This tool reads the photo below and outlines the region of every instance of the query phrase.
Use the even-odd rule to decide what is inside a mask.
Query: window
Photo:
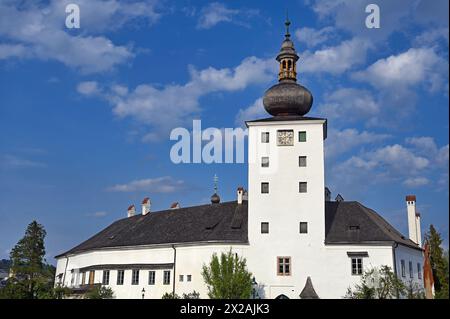
[[[264,167],[269,167],[269,157],[262,157],[261,162],[261,166]]]
[[[290,268],[291,262],[291,258],[289,257],[277,257],[277,274],[281,276],[287,276],[291,275]]]
[[[306,193],[307,191],[307,182],[300,182],[299,185],[299,192],[302,193]]]
[[[170,271],[164,271],[163,276],[163,284],[165,285],[169,285],[170,283]]]
[[[131,284],[134,285],[138,285],[139,283],[139,270],[135,269],[133,269],[132,272],[132,280]]]
[[[110,273],[110,271],[109,270],[105,270],[103,271],[102,284],[105,285],[109,285]]]
[[[406,277],[405,262],[404,260],[401,260],[401,275],[402,277]]]
[[[149,285],[154,285],[155,283],[155,271],[149,271],[149,275],[148,282]]]
[[[299,167],[306,167],[307,165],[307,157],[305,156],[299,156]]]
[[[308,226],[307,222],[300,222],[300,226],[299,230],[301,234],[306,234],[308,231]]]
[[[422,279],[422,271],[421,264],[419,263],[417,263],[417,267],[418,279]]]
[[[263,143],[269,143],[269,132],[262,132],[261,141]]]
[[[413,265],[412,261],[409,261],[409,272],[410,278],[413,278],[414,275],[413,270]]]
[[[363,271],[363,265],[362,258],[358,257],[354,257],[356,258],[351,258],[351,274],[354,275],[362,275]]]
[[[124,281],[124,270],[118,270],[117,273],[117,285],[123,285]]]
[[[269,193],[269,183],[265,182],[261,183],[261,194],[262,192],[264,194]]]
[[[187,275],[187,282],[191,282],[192,280],[192,275]]]
[[[306,131],[300,131],[299,134],[299,142],[306,142]]]
[[[294,143],[294,131],[292,130],[278,130],[277,133],[277,142],[278,146],[292,146]]]
[[[179,281],[182,282],[184,281],[184,275],[179,275]]]
[[[261,232],[262,234],[266,234],[269,233],[269,223],[267,222],[262,222],[261,225]]]
[[[81,285],[85,285],[86,281],[86,272],[82,272],[82,280]]]

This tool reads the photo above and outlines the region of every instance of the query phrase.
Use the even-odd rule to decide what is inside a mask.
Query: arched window
[[[292,61],[290,60],[288,60],[288,70],[291,71],[292,69]]]
[[[283,60],[282,62],[282,66],[283,70],[286,70],[286,60]]]

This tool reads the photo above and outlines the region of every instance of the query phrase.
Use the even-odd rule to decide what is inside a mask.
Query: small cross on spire
[[[289,28],[289,27],[291,23],[289,20],[288,14],[288,10],[286,10],[286,22],[285,20],[286,32],[285,37],[288,38],[290,37]]]

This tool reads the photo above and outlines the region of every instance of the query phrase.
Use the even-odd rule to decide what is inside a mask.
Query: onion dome
[[[290,37],[289,28],[290,22],[288,19],[285,23],[286,27],[286,31],[285,38],[282,44],[280,52],[276,58],[280,65],[279,74],[279,83],[273,86],[266,91],[263,99],[263,103],[266,111],[273,116],[283,116],[296,115],[302,116],[310,111],[313,101],[313,97],[310,91],[303,86],[297,83],[297,75],[296,64],[299,58],[297,54],[293,43]]]
[[[211,202],[212,204],[216,204],[220,203],[220,198],[218,194],[216,193],[214,193],[211,197]]]

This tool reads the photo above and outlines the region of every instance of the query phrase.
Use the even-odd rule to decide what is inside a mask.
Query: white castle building
[[[187,294],[194,291],[199,292],[201,298],[207,298],[207,288],[201,275],[202,266],[209,263],[213,254],[231,250],[247,259],[247,265],[255,279],[255,298],[342,298],[349,287],[358,283],[364,270],[385,265],[390,266],[399,278],[407,283],[411,281],[422,287],[423,251],[421,247],[420,217],[415,208],[416,198],[412,195],[406,197],[409,238],[405,237],[376,212],[355,201],[346,201],[339,195],[332,201],[329,190],[325,187],[324,157],[324,141],[327,136],[327,120],[305,116],[312,106],[312,94],[297,82],[296,63],[299,58],[289,35],[289,22],[286,22],[287,32],[277,59],[280,64],[279,82],[266,92],[263,100],[265,108],[272,117],[247,122],[249,134],[248,194],[241,186],[237,190],[237,200],[223,203],[216,192],[211,198],[211,204],[182,208],[175,204],[169,210],[153,212],[149,198],[143,200],[141,213],[137,213],[133,204],[128,209],[128,216],[115,222],[79,245],[57,256],[56,283],[82,291],[87,287],[97,284],[111,287],[117,298],[160,298],[165,293]]]

